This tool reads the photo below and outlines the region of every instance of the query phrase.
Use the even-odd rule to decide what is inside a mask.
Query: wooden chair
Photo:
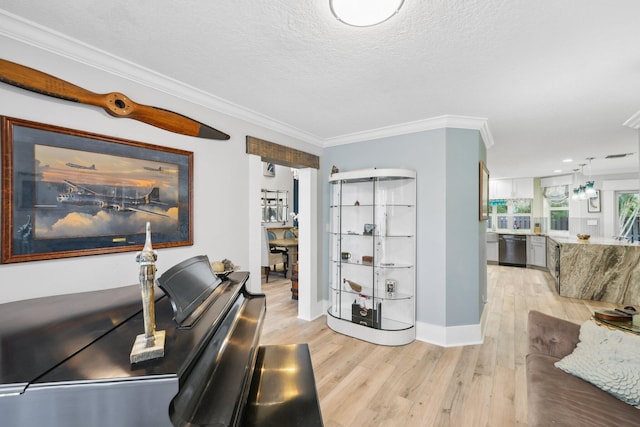
[[[268,282],[270,272],[272,267],[274,272],[278,272],[278,266],[282,264],[282,272],[285,278],[286,278],[288,267],[288,251],[284,248],[270,248],[268,241],[276,238],[275,233],[268,231],[263,225],[263,235],[262,239],[263,243],[262,258],[262,265],[264,269],[266,278],[266,282]]]

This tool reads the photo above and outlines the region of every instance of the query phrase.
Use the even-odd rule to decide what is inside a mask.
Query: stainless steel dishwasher
[[[513,266],[526,267],[526,236],[522,235],[500,234],[498,239],[499,245],[499,265]]]

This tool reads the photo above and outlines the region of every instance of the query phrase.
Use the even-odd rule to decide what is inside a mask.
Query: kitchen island
[[[549,246],[559,246],[559,276],[558,291],[561,296],[575,298],[608,302],[627,305],[640,305],[640,245],[612,239],[598,238],[592,238],[586,241],[579,240],[575,237],[548,237]]]

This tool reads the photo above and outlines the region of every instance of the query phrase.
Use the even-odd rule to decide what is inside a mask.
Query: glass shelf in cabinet
[[[336,263],[352,265],[357,266],[370,267],[375,266],[371,263],[364,263],[358,260],[354,261],[346,261],[341,259],[337,260],[332,259],[331,262]]]
[[[400,269],[411,268],[415,265],[411,264],[395,263],[380,263],[375,265],[375,267],[381,269]]]
[[[387,293],[389,292],[382,292],[378,294],[377,293],[376,298],[383,300],[409,300],[413,298],[413,295],[399,292]]]
[[[367,204],[332,204],[331,203],[330,208],[349,208],[347,207],[353,208],[369,207],[368,208],[375,206],[379,206],[381,205]]]
[[[329,234],[343,236],[343,237],[352,236],[357,236],[370,237],[374,236],[379,237],[381,236],[376,234],[377,235],[368,234],[353,232],[352,231],[344,233],[337,231],[330,231]]]

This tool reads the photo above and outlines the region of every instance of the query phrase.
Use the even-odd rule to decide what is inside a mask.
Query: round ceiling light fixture
[[[364,27],[376,25],[385,21],[392,17],[399,11],[405,0],[329,0],[331,10],[335,17],[340,21],[351,26]]]

